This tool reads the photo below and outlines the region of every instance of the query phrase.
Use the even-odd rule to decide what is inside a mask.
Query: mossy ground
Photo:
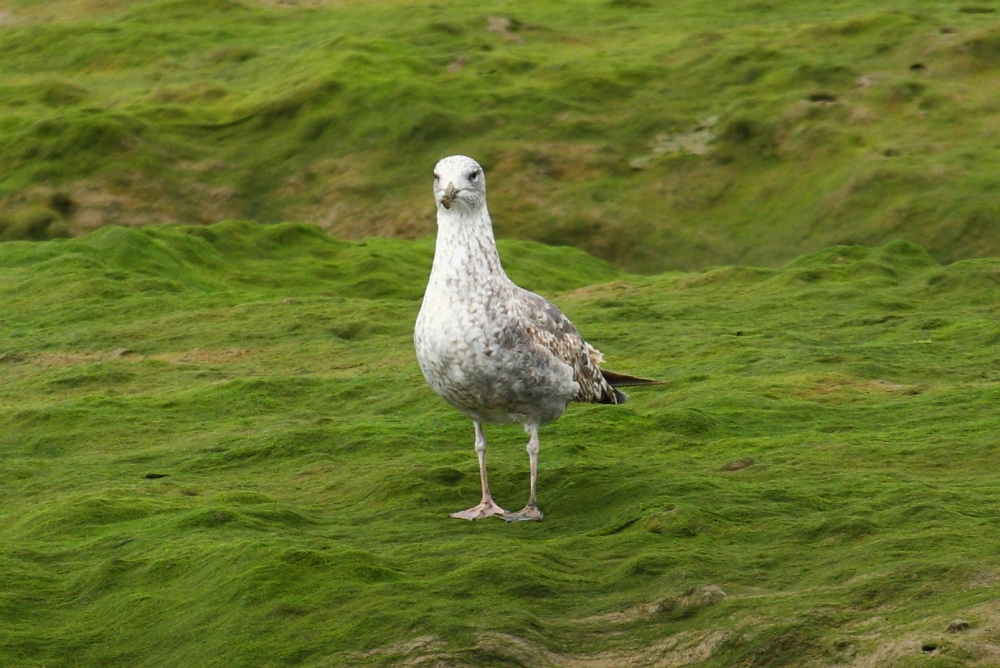
[[[635,271],[651,272],[735,263],[775,266],[834,244],[878,245],[903,235],[942,262],[1000,254],[1000,198],[997,182],[1000,19],[996,2],[860,2],[590,0],[571,3],[271,0],[5,0],[0,6],[0,225],[7,238],[35,238],[87,231],[109,223],[214,222],[227,218],[314,222],[342,237],[385,236],[420,237],[433,232],[429,178],[433,164],[444,155],[465,151],[484,162],[491,184],[491,202],[500,235],[576,246]]]
[[[996,665],[1000,493],[997,484],[1000,378],[1000,260],[982,258],[941,267],[913,244],[831,248],[776,269],[723,268],[646,277],[631,275],[573,249],[507,242],[500,251],[513,278],[555,300],[617,370],[664,378],[665,386],[635,389],[625,406],[576,406],[542,432],[538,498],[547,515],[542,523],[460,522],[446,517],[479,497],[471,424],[426,388],[414,360],[410,335],[433,248],[429,241],[338,241],[309,226],[226,223],[208,227],[110,228],[76,239],[0,246],[0,666],[274,666],[393,665],[406,661],[461,665],[609,665],[797,666],[859,663],[906,666]],[[514,427],[488,429],[491,482],[500,503],[519,508],[527,496],[526,436]],[[972,622],[970,631],[944,632],[955,616]]]

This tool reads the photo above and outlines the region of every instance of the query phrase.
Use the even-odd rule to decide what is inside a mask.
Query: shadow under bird
[[[601,369],[602,354],[586,342],[562,311],[545,299],[514,284],[502,268],[487,207],[483,168],[473,159],[454,155],[440,160],[433,171],[438,230],[432,271],[415,325],[414,340],[419,367],[433,390],[474,422],[482,489],[482,502],[450,517],[473,520],[497,515],[508,521],[540,520],[544,517],[536,501],[537,460],[539,451],[538,427],[559,418],[570,401],[611,404],[622,404],[628,397],[615,387],[661,383]],[[483,424],[520,423],[529,435],[530,495],[526,508],[512,513],[497,505],[488,489]]]

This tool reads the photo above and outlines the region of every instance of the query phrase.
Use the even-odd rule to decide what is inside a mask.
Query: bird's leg
[[[505,513],[502,517],[508,522],[533,520],[538,521],[543,519],[544,515],[537,505],[536,494],[537,464],[537,458],[539,450],[538,425],[532,424],[525,426],[530,435],[527,449],[530,460],[530,494],[528,504],[521,510],[515,513]]]
[[[476,420],[475,425],[476,440],[475,444],[480,470],[482,493],[482,502],[478,505],[469,509],[451,514],[452,518],[475,520],[497,515],[505,516],[507,512],[495,503],[489,490],[487,476],[485,458],[486,442],[481,423]]]

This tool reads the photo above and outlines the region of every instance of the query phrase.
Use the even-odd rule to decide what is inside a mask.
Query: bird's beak
[[[457,198],[459,191],[455,186],[453,182],[449,182],[444,194],[440,200],[441,204],[447,209],[449,209],[454,200]]]

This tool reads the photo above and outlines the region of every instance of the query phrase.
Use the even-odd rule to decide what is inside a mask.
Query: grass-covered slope
[[[635,390],[625,406],[576,406],[542,432],[539,481],[543,523],[459,522],[446,514],[473,504],[479,496],[471,424],[431,393],[416,368],[410,337],[433,247],[427,241],[337,241],[307,226],[226,223],[205,228],[108,229],[74,240],[0,244],[0,666],[45,666],[624,665],[996,665],[1000,497],[997,484],[999,261],[987,258],[940,267],[919,248],[899,241],[881,248],[835,247],[774,270],[729,268],[640,279],[576,251],[521,242],[502,246],[502,257],[516,280],[555,299],[617,370],[664,378],[665,386]],[[526,436],[515,427],[488,430],[491,484],[500,503],[518,508],[527,497]],[[946,633],[953,618],[964,618],[972,628]]]
[[[77,233],[110,223],[213,222],[226,218],[314,222],[342,237],[382,236],[420,237],[433,231],[429,178],[433,164],[444,155],[465,151],[485,163],[490,181],[491,202],[500,235],[574,245],[634,270],[689,269],[736,262],[775,265],[834,244],[878,245],[902,236],[923,246],[941,262],[1000,253],[996,149],[1000,92],[1000,6],[994,2],[722,0],[614,0],[510,2],[171,0],[5,0],[0,5],[0,223],[7,238]]]

